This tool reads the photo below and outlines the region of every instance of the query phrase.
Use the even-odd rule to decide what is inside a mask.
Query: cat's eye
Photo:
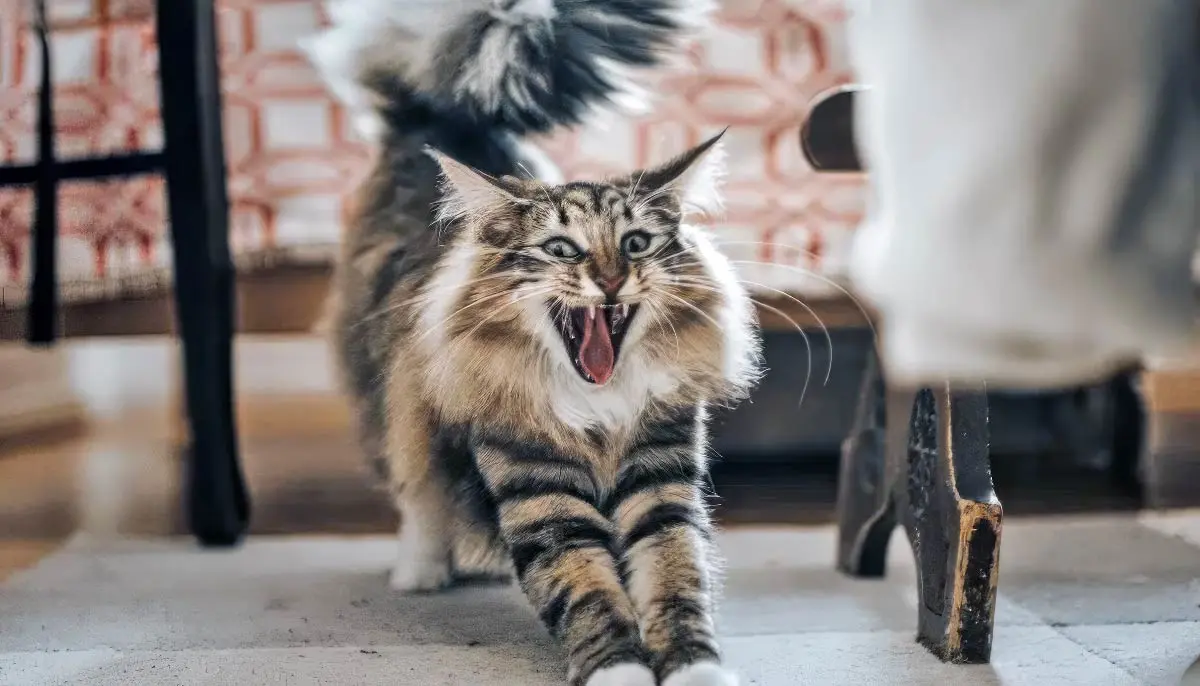
[[[540,246],[547,254],[560,260],[569,261],[578,261],[582,256],[582,250],[568,239],[559,237],[550,239]]]
[[[643,231],[632,231],[625,235],[622,240],[622,250],[628,258],[633,259],[644,256],[649,252],[653,244],[653,236]]]

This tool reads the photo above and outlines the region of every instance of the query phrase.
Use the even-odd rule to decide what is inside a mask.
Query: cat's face
[[[476,326],[464,332],[471,335],[510,335],[499,322],[519,328],[558,361],[571,367],[583,382],[603,387],[621,373],[637,373],[621,360],[636,354],[655,358],[655,363],[701,365],[689,356],[721,357],[727,344],[724,327],[745,325],[742,311],[731,319],[728,309],[742,307],[745,297],[727,265],[699,231],[681,222],[686,212],[716,204],[715,183],[720,161],[715,138],[661,167],[603,183],[577,182],[554,186],[510,178],[490,179],[442,157],[448,183],[445,213],[468,224],[465,240],[471,243],[475,260],[467,300],[493,299],[471,319],[495,318],[498,327]]]

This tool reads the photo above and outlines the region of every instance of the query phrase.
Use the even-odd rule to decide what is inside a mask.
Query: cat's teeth
[[[612,321],[612,327],[613,333],[618,333],[622,330],[623,324],[626,318],[628,310],[628,306],[623,304],[621,305],[613,306]]]
[[[593,320],[596,315],[596,307],[593,305],[588,305],[588,316],[589,320]]]

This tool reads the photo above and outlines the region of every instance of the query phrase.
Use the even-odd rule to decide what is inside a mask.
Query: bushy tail
[[[359,131],[374,139],[402,114],[418,108],[468,124],[504,129],[520,134],[541,133],[558,126],[575,125],[599,108],[636,106],[642,100],[632,78],[634,70],[655,66],[678,54],[683,42],[705,21],[713,0],[330,0],[331,28],[307,42],[306,49],[335,94],[354,110]]]

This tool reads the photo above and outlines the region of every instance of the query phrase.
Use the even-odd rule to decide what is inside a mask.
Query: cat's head
[[[459,306],[473,308],[460,326],[451,326],[454,335],[496,339],[523,335],[529,344],[540,346],[552,363],[572,369],[576,382],[598,387],[621,381],[621,375],[645,373],[647,369],[674,368],[690,382],[705,384],[725,395],[744,390],[754,373],[758,347],[749,300],[729,264],[700,229],[686,222],[689,216],[719,208],[719,181],[724,169],[719,134],[665,164],[604,182],[575,182],[555,186],[511,177],[492,178],[435,152],[444,174],[440,221],[455,228],[454,239],[470,264],[461,264],[468,285]]]

